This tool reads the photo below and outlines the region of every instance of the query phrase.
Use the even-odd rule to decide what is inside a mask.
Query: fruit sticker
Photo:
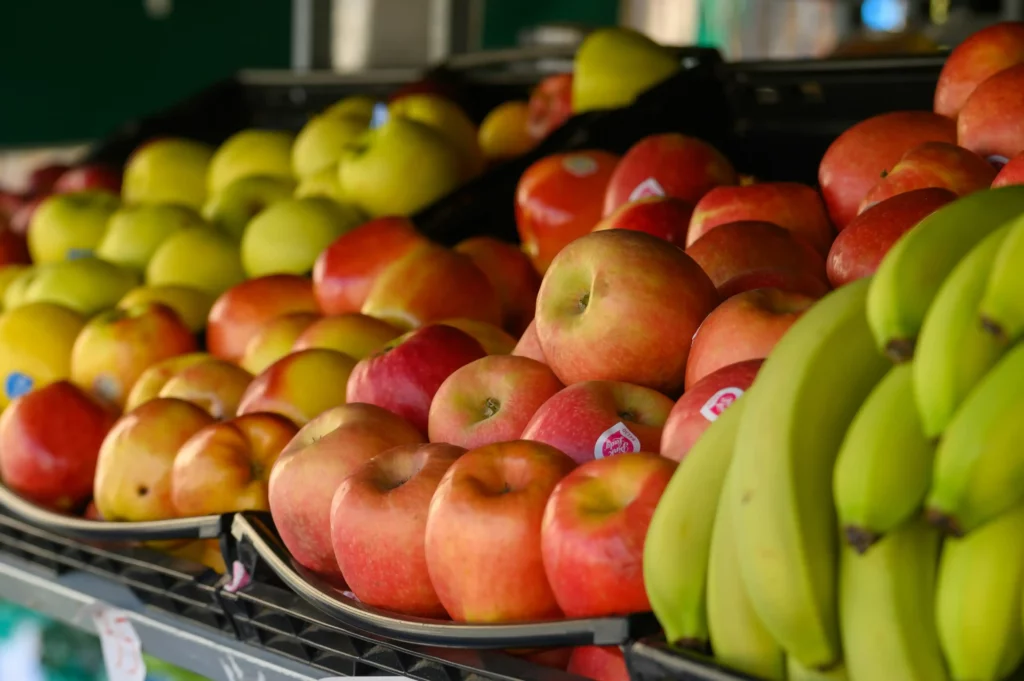
[[[117,609],[102,608],[93,613],[94,624],[99,635],[107,677],[112,681],[145,681],[147,675],[146,666],[142,656],[142,648],[140,640],[127,614]]]
[[[743,389],[736,387],[728,387],[720,390],[713,394],[704,404],[700,409],[700,413],[708,421],[713,422],[717,420],[720,415],[744,393]]]
[[[636,186],[630,194],[628,199],[630,202],[649,197],[662,197],[666,195],[665,191],[658,181],[653,177],[649,177]]]
[[[619,422],[598,436],[594,450],[594,459],[600,459],[624,453],[640,452],[641,448],[639,439],[628,428],[624,423]]]
[[[594,174],[598,169],[598,163],[590,156],[579,154],[574,154],[568,156],[563,159],[562,164],[566,171],[575,176],[582,178]]]
[[[67,250],[66,259],[69,260],[73,260],[90,258],[94,257],[94,252],[92,249],[84,248],[72,248]]]
[[[23,373],[15,371],[8,374],[4,382],[4,393],[8,400],[13,400],[31,391],[34,385],[34,380],[29,376]]]

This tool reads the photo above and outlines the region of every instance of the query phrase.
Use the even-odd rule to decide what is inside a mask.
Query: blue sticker
[[[15,399],[31,391],[35,381],[29,376],[23,373],[16,371],[8,374],[4,382],[4,392],[6,397],[10,400]]]
[[[92,249],[84,248],[69,248],[66,254],[66,259],[70,261],[80,259],[90,258],[94,257],[94,252]]]
[[[379,102],[374,105],[369,126],[370,129],[375,129],[386,123],[389,117],[389,112],[387,104]]]

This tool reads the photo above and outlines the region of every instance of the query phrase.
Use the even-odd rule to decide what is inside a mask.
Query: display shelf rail
[[[715,664],[709,658],[692,653],[676,650],[666,644],[664,640],[652,637],[631,643],[624,648],[625,659],[632,681],[759,681],[758,679],[729,670]]]

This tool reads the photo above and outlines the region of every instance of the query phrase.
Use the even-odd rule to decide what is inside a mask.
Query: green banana
[[[1008,345],[1001,339],[985,331],[978,321],[978,309],[992,265],[1008,233],[1010,224],[989,234],[957,265],[940,289],[926,315],[921,329],[914,362],[914,386],[915,400],[925,435],[930,438],[937,438],[942,434],[960,405],[971,389],[999,359]]]
[[[941,285],[960,259],[988,234],[1024,212],[1024,186],[1010,186],[973,193],[937,210],[900,238],[884,258],[874,276],[868,299],[868,318],[878,346],[897,362],[906,361],[913,355],[915,342],[926,313]]]
[[[787,677],[788,681],[850,681],[846,666],[842,664],[838,664],[826,670],[821,670],[805,667],[791,657],[787,659]]]
[[[826,669],[841,660],[836,605],[837,525],[832,496],[833,467],[845,431],[866,396],[891,365],[876,349],[866,318],[865,303],[870,280],[861,280],[832,291],[804,314],[779,341],[760,370],[757,380],[744,396],[745,410],[737,435],[734,462],[739,477],[732,499],[743,580],[758,616],[788,654],[808,668]]]
[[[1024,504],[1001,516],[962,539],[946,539],[940,560],[936,596],[936,617],[940,643],[954,681],[997,681],[1009,675],[1024,658],[1024,633],[1022,629],[1021,606],[1024,576]]]
[[[862,553],[888,531],[898,526],[920,510],[930,485],[935,447],[924,435],[915,409],[907,407],[913,404],[912,364],[905,363],[892,368],[870,394],[857,413],[846,434],[838,455],[833,477],[833,492],[840,525],[849,544]]]
[[[730,469],[725,482],[714,523],[708,567],[707,611],[712,649],[716,660],[724,666],[767,681],[784,681],[786,674],[785,655],[781,648],[764,626],[755,612],[742,582],[733,525],[733,506],[729,495],[736,478],[734,469]]]
[[[954,536],[966,534],[1024,500],[1024,417],[1024,343],[1016,346],[989,372],[969,395],[946,430],[936,453],[931,487],[926,503],[928,518]]]
[[[948,679],[939,643],[934,614],[936,576],[940,538],[939,532],[919,518],[914,518],[892,530],[867,555],[859,555],[853,547],[846,546],[840,555],[839,602],[842,639],[847,669],[851,681],[944,681]]]
[[[1017,340],[1024,334],[1024,298],[1021,294],[1024,289],[1024,217],[1015,221],[1011,231],[1004,242],[993,265],[979,309],[982,325],[986,330],[1006,342]]]
[[[701,650],[707,648],[708,634],[705,598],[708,562],[714,520],[723,484],[733,456],[735,438],[746,398],[740,397],[705,432],[690,451],[674,474],[652,516],[644,544],[643,567],[645,588],[655,614],[666,634],[668,641],[676,645]]]

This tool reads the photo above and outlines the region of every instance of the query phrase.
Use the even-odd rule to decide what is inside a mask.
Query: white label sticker
[[[591,157],[586,155],[574,154],[564,158],[562,163],[564,168],[571,174],[577,177],[585,177],[591,175],[597,171],[598,165],[596,161]]]
[[[102,608],[92,615],[99,636],[107,675],[110,681],[145,681],[147,674],[146,666],[142,656],[141,642],[130,620],[125,612],[115,609]]]
[[[618,422],[599,436],[595,444],[594,453],[595,459],[600,459],[623,453],[640,452],[641,446],[639,439],[628,428],[624,423]]]
[[[666,195],[665,191],[658,181],[654,177],[650,177],[645,180],[636,186],[630,194],[628,198],[630,202],[650,197],[662,197]]]
[[[713,394],[705,403],[701,408],[700,412],[706,420],[712,422],[716,421],[727,408],[731,405],[744,393],[743,389],[736,387],[728,387],[720,390]]]

